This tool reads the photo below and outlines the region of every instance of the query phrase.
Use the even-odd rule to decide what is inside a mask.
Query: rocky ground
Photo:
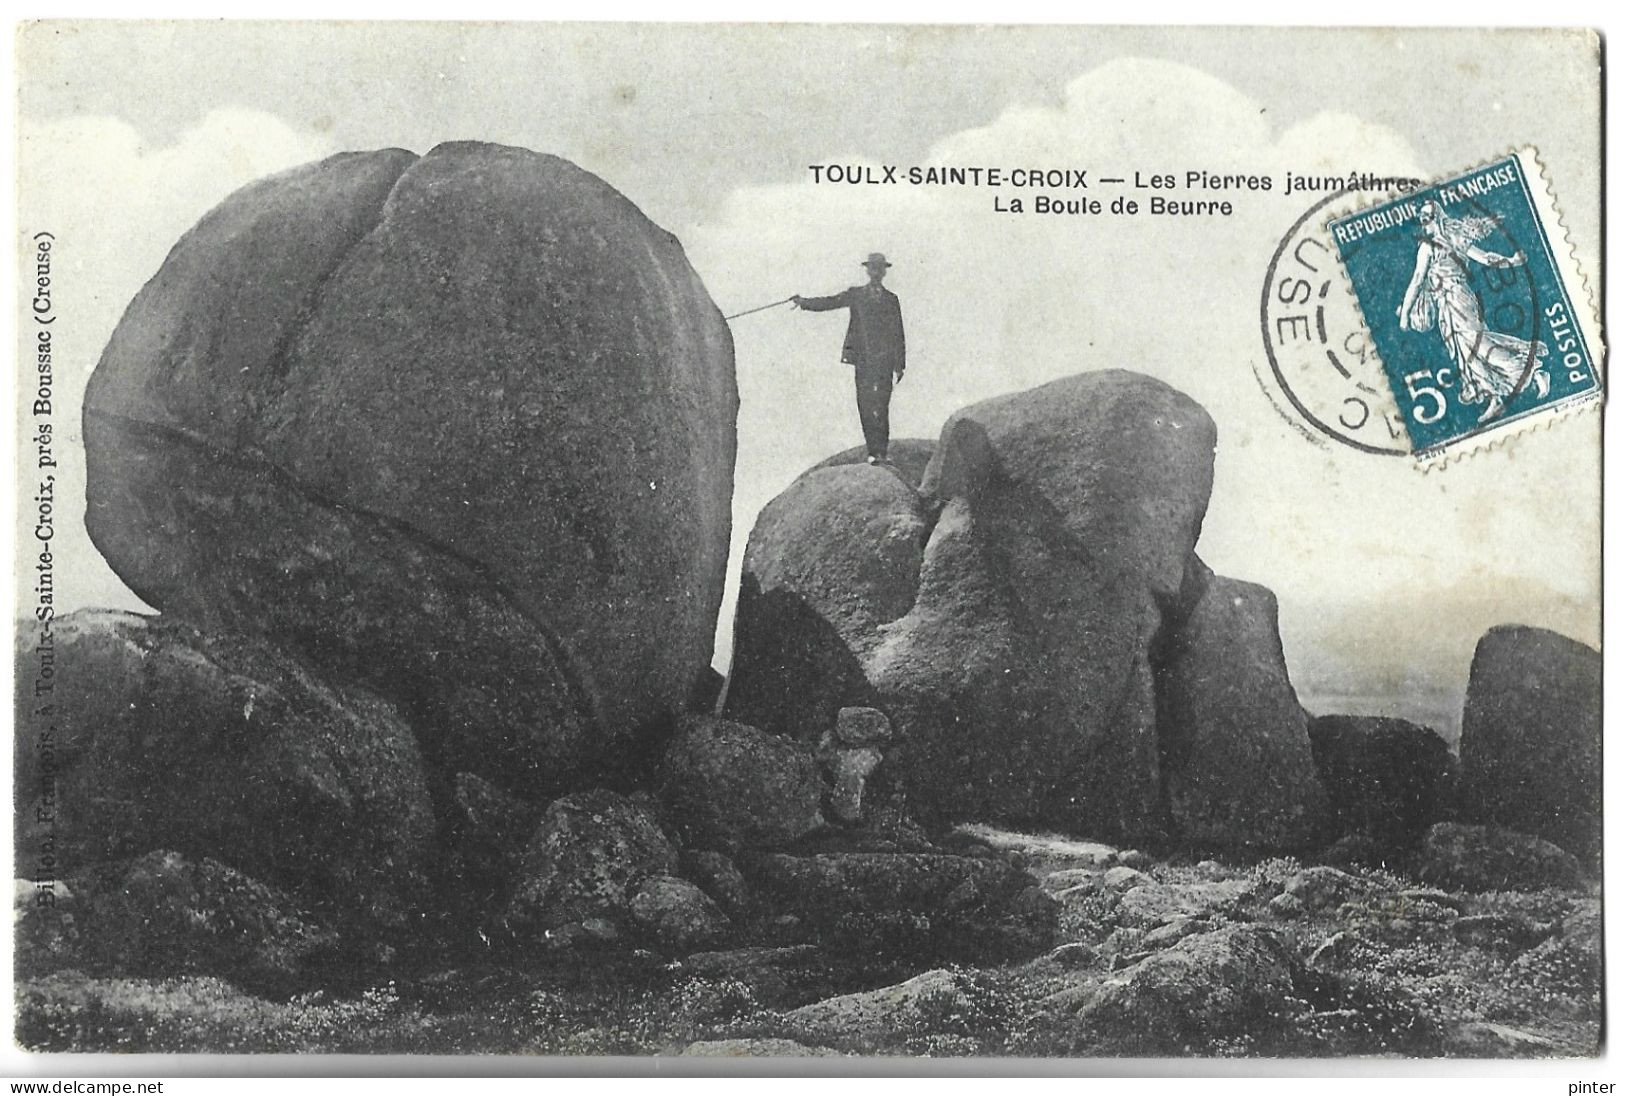
[[[1401,871],[1346,863],[1340,867],[1281,858],[1250,864],[1161,860],[1099,844],[965,826],[956,841],[1025,869],[1060,906],[1053,946],[1033,959],[992,964],[922,963],[908,925],[821,943],[773,943],[773,927],[760,927],[756,944],[723,949],[625,948],[605,939],[537,951],[493,941],[456,955],[401,955],[373,971],[352,967],[336,983],[251,992],[220,976],[114,977],[65,968],[21,980],[18,1038],[38,1050],[390,1053],[667,1054],[722,1056],[882,1055],[1551,1057],[1596,1054],[1600,1036],[1600,910],[1597,889],[1569,875],[1573,860],[1539,845],[1497,881],[1471,877],[1481,853],[1446,824]]]

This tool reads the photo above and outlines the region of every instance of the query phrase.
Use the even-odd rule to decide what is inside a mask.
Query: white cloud
[[[59,318],[56,327],[56,430],[72,446],[80,445],[79,413],[85,384],[125,307],[186,230],[231,192],[255,179],[335,152],[327,138],[295,130],[273,115],[255,111],[223,109],[212,111],[170,146],[148,147],[136,129],[116,118],[77,116],[42,122],[25,121],[19,126],[20,227],[27,236],[43,229],[56,233],[53,274]],[[59,483],[63,596],[71,603],[138,608],[140,604],[117,580],[83,533],[84,469],[77,458],[60,468]]]
[[[24,183],[23,224],[71,226],[71,234],[58,245],[67,271],[78,269],[95,276],[86,280],[98,289],[99,316],[111,309],[115,320],[137,288],[155,272],[175,240],[229,193],[258,178],[335,152],[328,139],[294,130],[275,116],[253,110],[213,110],[171,146],[147,148],[136,129],[116,118],[79,116],[44,122],[24,122],[20,128],[20,167]]]

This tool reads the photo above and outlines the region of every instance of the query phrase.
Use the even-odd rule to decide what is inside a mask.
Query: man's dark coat
[[[906,346],[898,296],[881,286],[865,285],[852,287],[834,296],[802,298],[798,304],[806,311],[825,311],[848,307],[851,314],[840,361],[868,370],[902,374],[906,363]]]

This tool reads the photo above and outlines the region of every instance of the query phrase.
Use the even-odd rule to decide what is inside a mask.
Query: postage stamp
[[[1530,148],[1331,221],[1327,224],[1366,324],[1370,349],[1380,362],[1414,453],[1423,459],[1507,433],[1527,421],[1593,402],[1601,397],[1601,340],[1595,313],[1534,150]]]

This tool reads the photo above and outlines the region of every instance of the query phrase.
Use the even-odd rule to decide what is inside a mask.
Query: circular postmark
[[[1363,257],[1386,264],[1398,278],[1392,300],[1359,300],[1344,267],[1360,261],[1364,240],[1338,247],[1330,225],[1340,215],[1354,212],[1359,195],[1351,189],[1333,193],[1302,214],[1284,234],[1271,256],[1260,297],[1260,324],[1269,370],[1259,378],[1279,410],[1311,439],[1326,438],[1367,454],[1408,457],[1423,447],[1413,441],[1450,413],[1460,418],[1467,403],[1486,405],[1471,414],[1479,425],[1491,425],[1536,378],[1541,352],[1536,287],[1498,216],[1475,202],[1465,203],[1487,241],[1484,249],[1446,244],[1428,226],[1438,210],[1426,187],[1382,199],[1401,199],[1410,231],[1389,235],[1383,255]],[[1500,354],[1512,332],[1521,336],[1521,371],[1510,393],[1500,397],[1478,390],[1463,372],[1477,373],[1492,354]],[[1441,289],[1437,282],[1446,274],[1451,284]]]

